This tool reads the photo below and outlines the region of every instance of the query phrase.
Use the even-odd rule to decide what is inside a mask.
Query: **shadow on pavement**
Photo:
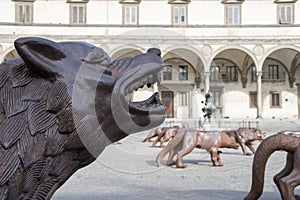
[[[126,200],[158,200],[156,199],[165,200],[183,200],[181,199],[190,200],[243,200],[247,193],[246,191],[217,190],[195,190],[173,191],[169,191],[163,196],[157,196],[162,192],[156,193],[157,188],[147,188],[146,192],[141,192],[139,187],[137,191],[130,191],[126,194],[109,194],[89,195],[84,193],[82,194],[67,194],[56,196],[55,200],[70,200],[68,199],[77,200],[121,200],[119,199]],[[280,197],[278,193],[264,192],[260,199],[261,200],[280,200]]]

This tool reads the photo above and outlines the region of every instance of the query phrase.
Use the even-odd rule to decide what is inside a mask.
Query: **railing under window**
[[[238,77],[236,76],[235,76],[228,74],[222,74],[221,77],[222,77],[222,81],[225,82],[231,82],[238,81]]]
[[[285,81],[286,79],[286,73],[284,72],[278,72],[274,73],[268,72],[263,72],[262,79],[264,81]]]

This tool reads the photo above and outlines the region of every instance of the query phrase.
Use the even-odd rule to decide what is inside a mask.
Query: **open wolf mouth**
[[[145,63],[126,71],[124,75],[120,77],[115,86],[113,94],[113,98],[112,107],[114,111],[114,118],[120,121],[116,123],[121,124],[126,118],[128,121],[129,117],[135,124],[144,128],[148,125],[152,127],[158,126],[164,121],[165,117],[166,109],[159,97],[158,92],[155,92],[152,96],[145,100],[137,102],[133,102],[127,98],[132,92],[144,87],[144,86],[151,87],[156,83],[160,83],[161,79],[161,75],[160,72],[162,68],[162,63]],[[126,132],[130,131],[127,129],[135,129],[133,126],[125,125],[127,130]]]
[[[129,112],[133,114],[145,115],[149,115],[150,109],[152,114],[164,114],[165,110],[161,100],[160,101],[159,93],[155,92],[152,96],[145,100],[144,101],[134,102],[131,101],[131,98],[128,99],[127,102],[129,106]],[[137,91],[141,88],[143,88],[146,86],[149,88],[153,87],[154,84],[157,83],[159,84],[161,80],[160,72],[159,72],[152,74],[147,77],[145,77],[139,81],[131,84],[125,89],[125,91],[124,95],[126,96],[130,95],[131,96],[133,91]]]
[[[147,73],[141,78],[138,80],[134,78],[135,79],[129,80],[132,78],[128,77],[128,79],[127,86],[126,86],[124,91],[120,92],[123,93],[129,109],[129,113],[133,114],[142,115],[149,115],[149,113],[154,114],[161,115],[159,114],[164,115],[165,113],[165,108],[160,99],[159,94],[158,92],[153,93],[153,95],[144,101],[134,102],[131,101],[131,98],[127,99],[126,100],[126,96],[131,95],[132,95],[133,92],[138,90],[146,86],[149,88],[153,87],[154,84],[157,83],[159,84],[161,80],[161,76],[160,72],[161,66],[153,66],[153,63],[151,66],[152,70]],[[144,66],[141,70],[146,71],[148,67]],[[136,71],[133,76],[138,75]]]

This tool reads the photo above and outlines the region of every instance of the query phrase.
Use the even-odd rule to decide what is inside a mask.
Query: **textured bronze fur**
[[[126,73],[137,81],[143,81],[148,75],[144,73],[142,67],[147,63],[147,70],[155,75],[162,66],[159,49],[152,49],[147,53],[111,62],[110,59],[102,49],[89,44],[78,42],[66,42],[58,43],[42,38],[21,38],[15,41],[15,47],[21,57],[3,62],[0,66],[0,200],[35,199],[50,199],[56,190],[77,170],[93,162],[96,158],[87,148],[79,136],[76,123],[86,131],[85,137],[92,141],[90,145],[97,147],[100,154],[108,143],[109,144],[137,131],[137,128],[131,132],[125,132],[119,127],[125,125],[132,127],[134,121],[139,129],[144,130],[158,126],[164,119],[164,112],[157,95],[143,102],[129,103],[131,120],[124,120],[124,124],[117,124],[113,114],[120,111],[111,110],[112,96],[113,91],[120,96],[124,96],[122,89],[118,90],[117,85],[122,85],[125,89],[133,85],[126,85],[120,81]],[[82,86],[87,93],[96,93],[95,99],[91,99],[95,104],[96,116],[84,116],[84,110],[78,110],[73,106],[72,91],[77,72],[82,65],[87,66],[99,66],[91,74],[101,74],[100,79],[95,79],[91,76],[87,76]],[[105,139],[92,134],[95,130],[89,126],[89,119],[95,117],[100,128],[97,134]],[[96,91],[90,91],[90,85],[92,81],[96,82]],[[139,69],[140,73],[132,75],[129,71]],[[83,100],[91,97],[81,94]],[[148,111],[152,111],[153,115]]]

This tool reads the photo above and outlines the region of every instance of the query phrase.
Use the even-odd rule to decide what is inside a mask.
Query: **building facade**
[[[284,119],[300,118],[300,2],[296,0],[2,0],[0,7],[0,62],[17,56],[13,43],[16,38],[26,36],[36,36],[43,37],[56,41],[81,41],[90,43],[102,48],[108,53],[113,60],[145,52],[151,47],[157,47],[161,49],[164,66],[161,83],[153,88],[146,88],[135,93],[132,98],[137,101],[154,91],[158,90],[167,108],[167,117],[171,119],[196,119],[203,118],[202,108],[204,107],[205,95],[209,90],[218,109],[214,114],[216,118],[243,119],[269,118]]]

